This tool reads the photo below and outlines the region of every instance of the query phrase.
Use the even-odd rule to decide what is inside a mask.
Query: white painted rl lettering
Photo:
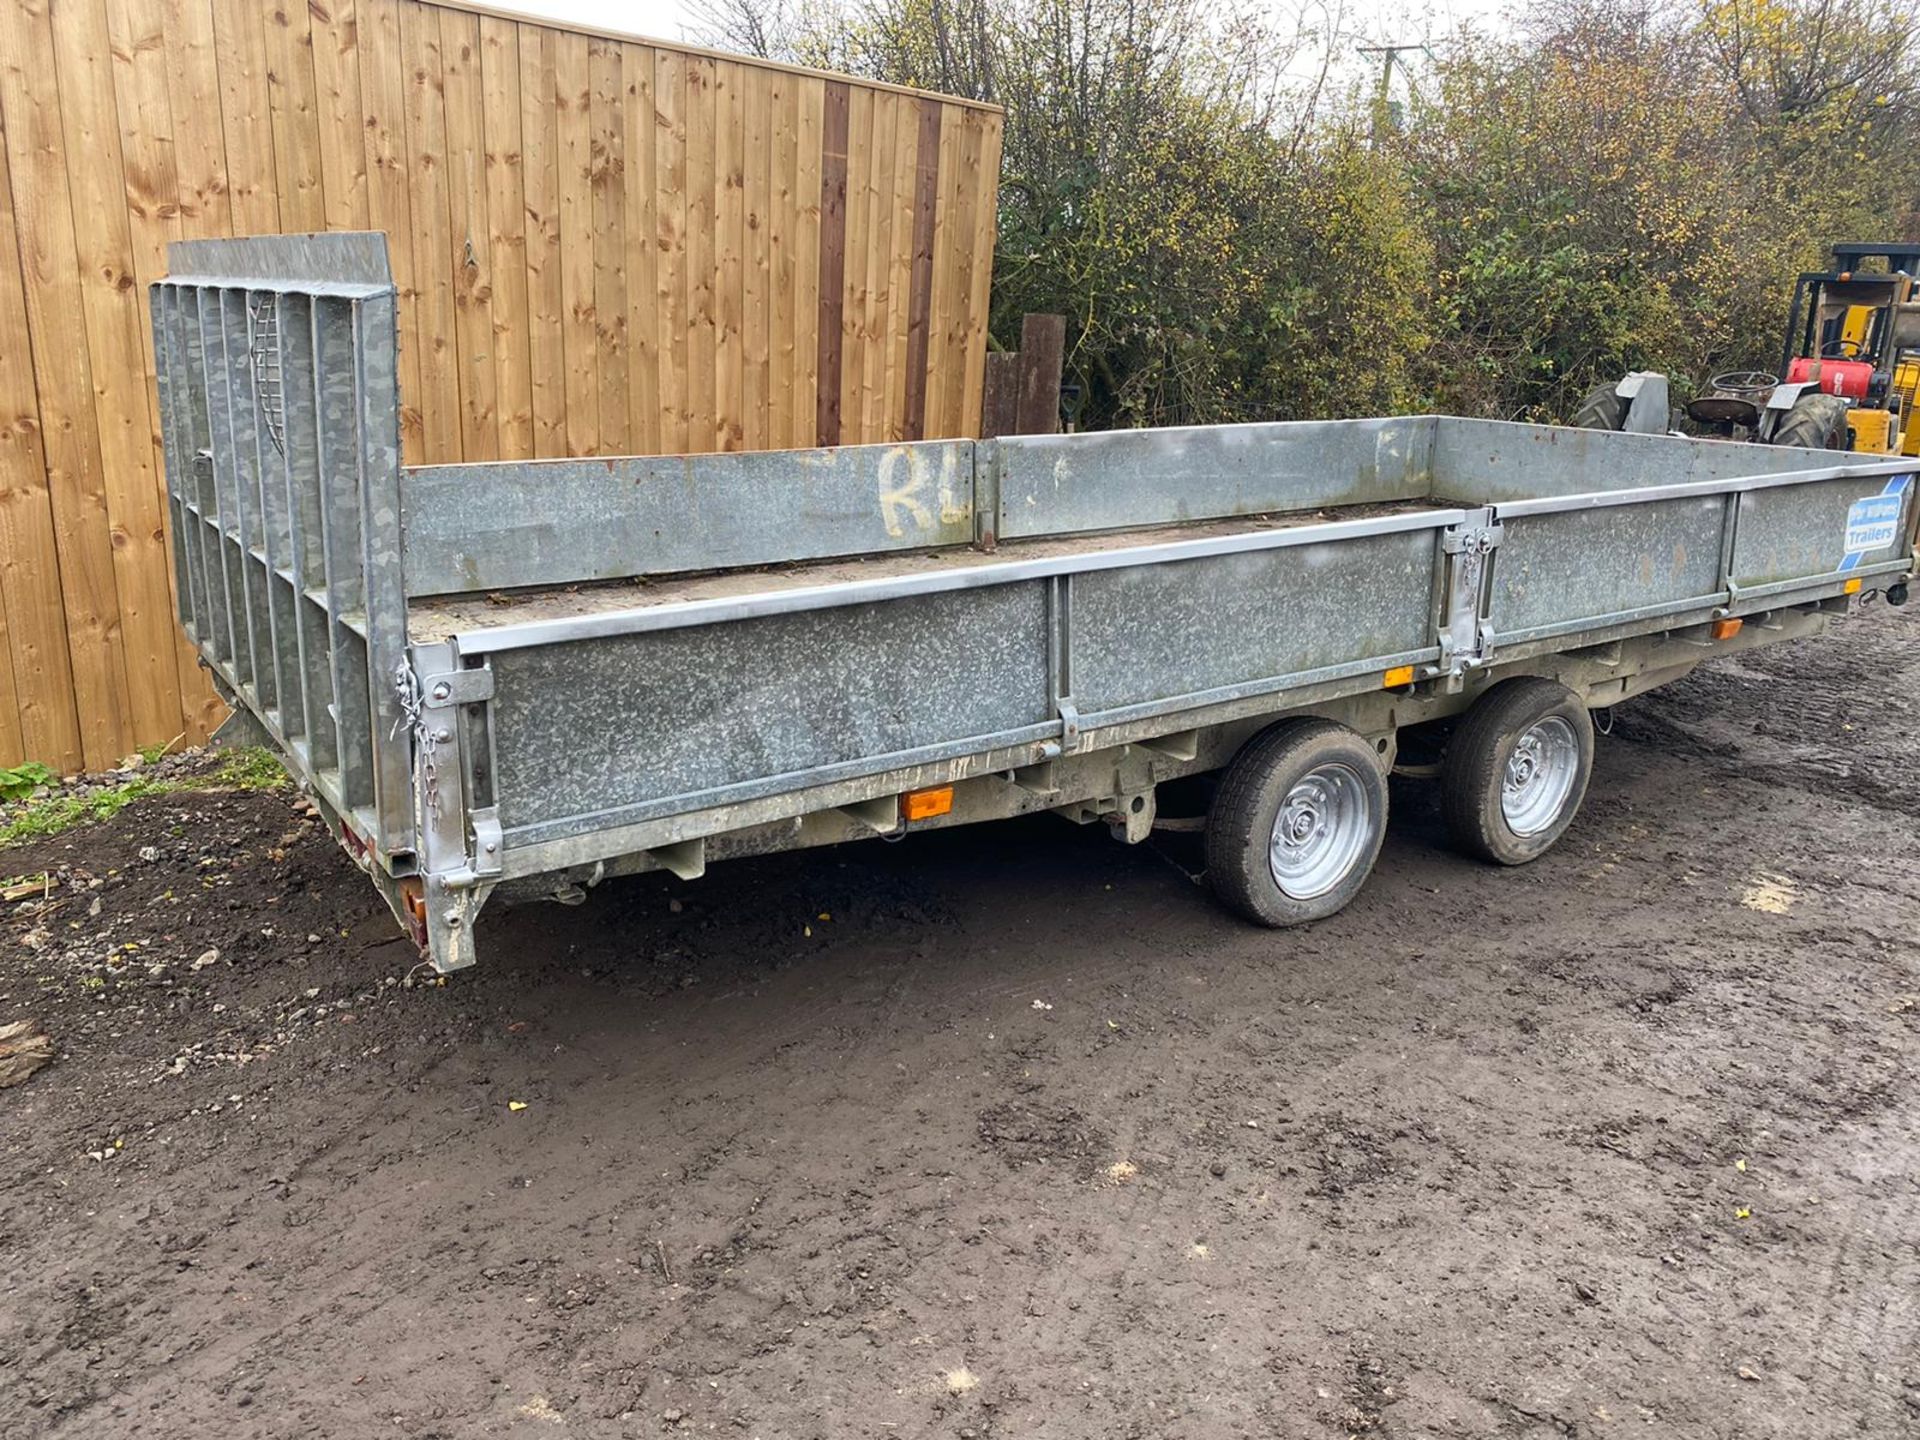
[[[890,448],[881,458],[878,469],[879,502],[884,526],[889,536],[899,538],[907,533],[907,521],[916,531],[927,532],[934,529],[933,516],[919,497],[925,489],[928,479],[924,461],[916,450],[901,446]],[[903,461],[906,474],[903,482],[897,478]]]

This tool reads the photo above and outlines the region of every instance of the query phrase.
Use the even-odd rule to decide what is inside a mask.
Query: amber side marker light
[[[1843,593],[1847,595],[1856,595],[1862,590],[1862,580],[1858,578],[1846,580],[1843,587]]]
[[[1711,623],[1710,632],[1712,640],[1718,641],[1730,639],[1740,633],[1744,623],[1741,617],[1717,619]]]
[[[1411,665],[1403,665],[1386,670],[1382,676],[1382,687],[1390,689],[1412,685],[1415,675],[1415,667]]]
[[[910,822],[938,817],[952,812],[954,798],[954,787],[949,785],[903,793],[900,798],[900,812],[903,819]]]

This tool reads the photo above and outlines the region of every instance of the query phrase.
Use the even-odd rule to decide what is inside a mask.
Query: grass
[[[229,751],[212,770],[204,774],[166,780],[136,773],[120,784],[79,794],[57,792],[17,807],[0,828],[0,846],[57,835],[75,827],[111,818],[136,800],[185,791],[223,791],[264,792],[284,788],[292,782],[275,757],[264,748]]]
[[[212,773],[190,787],[201,789],[226,789],[253,792],[270,791],[285,788],[291,784],[290,777],[272,751],[262,747],[229,751]]]

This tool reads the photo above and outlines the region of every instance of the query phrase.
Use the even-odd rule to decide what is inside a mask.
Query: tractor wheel
[[[1618,380],[1599,385],[1589,392],[1575,412],[1572,421],[1573,427],[1611,431],[1620,431],[1624,429],[1629,409],[1629,401],[1616,394]]]
[[[1821,393],[1808,393],[1800,396],[1777,426],[1769,443],[1776,446],[1789,446],[1809,449],[1842,450],[1849,448],[1846,402],[1838,397]]]

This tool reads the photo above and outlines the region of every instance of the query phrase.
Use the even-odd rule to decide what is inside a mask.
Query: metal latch
[[[1505,535],[1490,506],[1468,512],[1462,523],[1446,530],[1442,536],[1442,552],[1453,557],[1449,570],[1445,614],[1439,631],[1440,666],[1447,674],[1457,677],[1468,668],[1485,663],[1490,651],[1489,628],[1482,615],[1489,558]]]
[[[494,679],[492,669],[484,667],[466,668],[423,677],[421,684],[424,708],[435,709],[490,700],[494,694]]]

